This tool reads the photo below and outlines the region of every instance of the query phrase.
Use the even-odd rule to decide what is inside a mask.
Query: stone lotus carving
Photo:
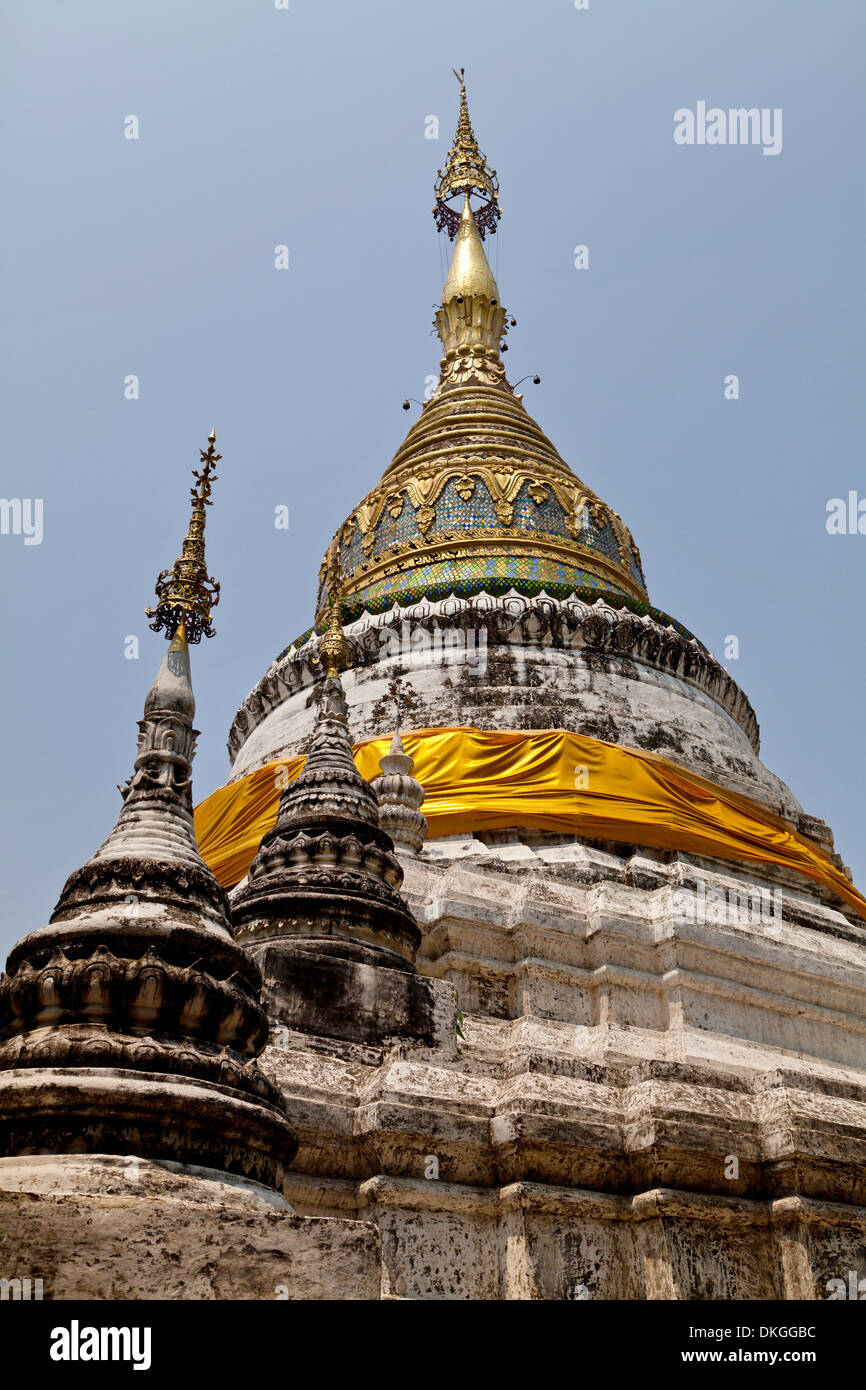
[[[10,973],[0,976],[0,1037],[80,1023],[99,1024],[112,1031],[176,1038],[192,1037],[215,1046],[231,1046],[242,1058],[254,1058],[266,1043],[268,1030],[266,1017],[252,987],[255,977],[239,959],[239,969],[228,980],[219,980],[193,963],[183,967],[165,961],[151,942],[141,957],[122,958],[102,944],[76,960],[58,946],[45,966],[34,966],[26,956],[10,961]],[[70,951],[75,947],[74,937],[64,942]]]
[[[69,1034],[59,1031],[52,1031],[37,1038],[13,1037],[0,1045],[0,1062],[3,1068],[88,1066],[132,1069],[154,1073],[195,1077],[245,1092],[279,1106],[279,1091],[255,1063],[242,1064],[229,1048],[206,1050],[202,1047],[187,1047],[145,1034],[136,1039],[124,1034],[114,1034],[102,1028],[89,1031],[83,1028]]]

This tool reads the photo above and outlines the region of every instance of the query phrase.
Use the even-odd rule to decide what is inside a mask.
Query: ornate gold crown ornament
[[[220,584],[207,574],[204,536],[206,515],[205,508],[209,506],[212,484],[217,478],[214,465],[223,457],[215,452],[215,430],[209,436],[207,452],[200,449],[201,471],[193,470],[196,486],[190,489],[192,512],[189,529],[183,543],[181,555],[170,570],[162,570],[154,586],[158,601],[155,609],[145,609],[152,631],[165,630],[167,639],[172,640],[182,626],[189,643],[198,643],[203,635],[213,637],[211,611],[219,602]]]
[[[456,235],[461,221],[461,210],[449,206],[449,200],[462,193],[467,196],[473,192],[484,201],[473,211],[479,235],[483,240],[487,232],[495,233],[501,214],[498,198],[499,186],[496,172],[487,165],[486,158],[479,148],[469,117],[463,68],[458,72],[453,70],[461,86],[460,110],[454,143],[448,154],[444,169],[438,171],[433,212],[437,230],[445,230],[452,241]]]

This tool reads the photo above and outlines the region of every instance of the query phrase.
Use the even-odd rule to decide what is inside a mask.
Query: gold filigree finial
[[[325,631],[318,648],[318,654],[312,658],[315,665],[324,664],[326,676],[331,680],[343,671],[348,671],[352,663],[352,652],[343,629],[343,596],[342,577],[337,559],[335,563],[328,567],[328,615],[325,621]]]
[[[449,200],[463,192],[466,196],[474,192],[484,201],[473,211],[479,235],[483,239],[488,231],[494,233],[502,213],[498,198],[499,185],[496,171],[490,168],[477,143],[469,117],[463,68],[458,72],[453,70],[461,86],[460,109],[454,143],[448,154],[444,169],[439,169],[435,191],[436,201],[432,210],[438,231],[445,230],[452,241],[457,233],[461,218],[461,209],[449,206]]]
[[[329,608],[325,623],[325,631],[320,642],[318,654],[312,658],[313,664],[324,664],[326,677],[335,678],[351,666],[351,649],[343,631],[342,621],[343,591],[342,575],[340,570],[339,559],[336,553],[328,567],[327,582],[329,597]]]
[[[204,536],[206,515],[205,508],[209,506],[212,484],[217,478],[215,467],[222,457],[215,452],[215,429],[208,436],[208,450],[200,450],[201,469],[192,471],[197,485],[191,488],[192,513],[189,529],[179,557],[172,568],[161,572],[154,587],[159,602],[155,609],[145,609],[153,631],[165,630],[167,638],[171,641],[182,628],[189,643],[198,643],[202,635],[213,637],[211,611],[219,602],[220,584],[207,574]]]

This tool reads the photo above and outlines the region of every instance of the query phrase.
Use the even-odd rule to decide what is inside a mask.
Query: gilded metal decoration
[[[465,472],[456,477],[455,488],[461,498],[466,501],[472,496],[475,490],[475,480]]]
[[[597,576],[607,587],[646,601],[638,548],[620,517],[571,473],[556,455],[557,463],[538,457],[525,459],[516,454],[497,455],[486,450],[476,457],[444,448],[433,456],[414,451],[402,461],[397,478],[390,472],[356,509],[352,519],[362,535],[360,554],[350,561],[343,544],[341,559],[346,596],[426,564],[453,558],[514,557],[543,557]],[[446,501],[440,518],[437,505],[451,482],[463,503],[472,498],[472,529],[459,529],[447,519],[454,514]],[[383,528],[385,514],[391,514],[395,497],[403,498],[414,516],[418,535],[394,536],[393,527]],[[333,556],[341,553],[336,537],[320,573],[323,599],[329,592],[326,575]],[[543,528],[535,518],[542,503],[556,508],[558,532],[551,518]],[[521,493],[532,499],[532,513],[515,520],[515,505]],[[379,535],[388,536],[387,545],[378,540]]]
[[[433,212],[438,231],[445,230],[452,241],[456,235],[460,222],[460,211],[449,205],[449,200],[460,194],[477,194],[483,201],[475,211],[475,220],[482,240],[488,231],[494,233],[502,213],[498,200],[499,186],[496,171],[488,166],[486,159],[479,147],[469,118],[463,68],[460,72],[454,71],[461,89],[459,118],[454,143],[447,156],[445,167],[438,171]]]
[[[318,652],[312,659],[315,664],[324,664],[327,679],[339,678],[340,673],[351,666],[351,649],[342,628],[342,608],[343,590],[338,557],[335,550],[328,565],[327,578],[329,597],[329,605],[326,621],[326,630],[320,642]]]
[[[190,489],[192,512],[189,530],[183,543],[182,552],[172,568],[161,572],[154,588],[159,602],[154,609],[146,608],[150,628],[156,632],[165,629],[168,640],[173,639],[182,623],[189,643],[198,643],[203,635],[211,638],[214,634],[210,612],[219,602],[220,585],[208,575],[205,560],[205,508],[209,506],[212,483],[216,480],[215,465],[223,457],[215,452],[215,431],[211,430],[208,441],[208,449],[200,452],[202,468],[192,472],[197,485]]]
[[[501,354],[509,320],[481,240],[489,206],[498,214],[498,186],[477,145],[469,118],[462,74],[458,74],[461,85],[460,115],[455,143],[437,183],[437,222],[455,238],[451,260],[434,321],[442,346],[439,381],[377,486],[363,498],[332,542],[319,576],[318,619],[324,621],[331,592],[327,573],[336,559],[343,573],[341,594],[356,614],[359,605],[402,602],[406,595],[490,590],[536,593],[545,585],[566,591],[594,588],[644,604],[648,601],[639,554],[628,529],[616,513],[577,478],[532,417],[506,376]],[[485,206],[473,209],[470,198],[481,196]],[[463,199],[459,211],[447,206],[457,196]]]

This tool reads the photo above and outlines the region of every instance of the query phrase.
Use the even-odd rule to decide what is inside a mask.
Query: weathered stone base
[[[132,1154],[187,1163],[219,1166],[219,1170],[278,1187],[298,1145],[283,1111],[266,1099],[197,1078],[95,1066],[91,1067],[37,1067],[0,1071],[0,1153],[7,1157],[55,1154]]]
[[[285,1188],[301,1215],[283,1198],[254,1183],[202,1169],[109,1156],[0,1159],[0,1268],[3,1279],[42,1279],[44,1299],[133,1300],[287,1299],[562,1300],[824,1300],[830,1280],[866,1276],[866,1209],[791,1197],[764,1202],[656,1188],[632,1197],[543,1184],[515,1183],[493,1189],[418,1179],[375,1178],[361,1183],[295,1176]]]
[[[376,1228],[365,1221],[298,1217],[283,1197],[256,1183],[201,1168],[111,1155],[45,1156],[0,1159],[0,1278],[43,1279],[43,1298],[100,1300],[373,1299],[379,1297],[379,1243]]]
[[[293,1209],[247,1182],[165,1164],[140,1164],[134,1181],[125,1176],[133,1160],[25,1157],[0,1163],[0,1277],[43,1277],[46,1297],[287,1298],[719,1300],[823,1299],[866,1278],[866,933],[806,885],[763,871],[754,886],[783,896],[768,920],[684,920],[675,894],[696,894],[699,882],[725,895],[750,880],[735,866],[620,847],[518,840],[509,843],[451,842],[404,861],[409,896],[425,929],[419,964],[443,1005],[457,987],[465,1016],[460,1034],[444,1010],[433,1044],[392,1036],[367,1042],[280,1026],[278,989],[270,1000],[275,1027],[261,1067],[283,1096],[300,1146],[282,1188]],[[81,1164],[98,1163],[101,1185],[82,1187]],[[52,1187],[40,1176],[59,1163],[72,1181]],[[371,1008],[384,977],[406,971],[372,970]]]
[[[729,1300],[826,1299],[828,1280],[866,1273],[866,1209],[790,1197],[766,1203],[658,1188],[630,1197],[543,1184],[519,1183],[485,1189],[441,1182],[377,1177],[355,1187],[290,1177],[285,1189],[299,1208],[360,1211],[377,1225],[381,1242],[382,1297],[489,1300]]]

